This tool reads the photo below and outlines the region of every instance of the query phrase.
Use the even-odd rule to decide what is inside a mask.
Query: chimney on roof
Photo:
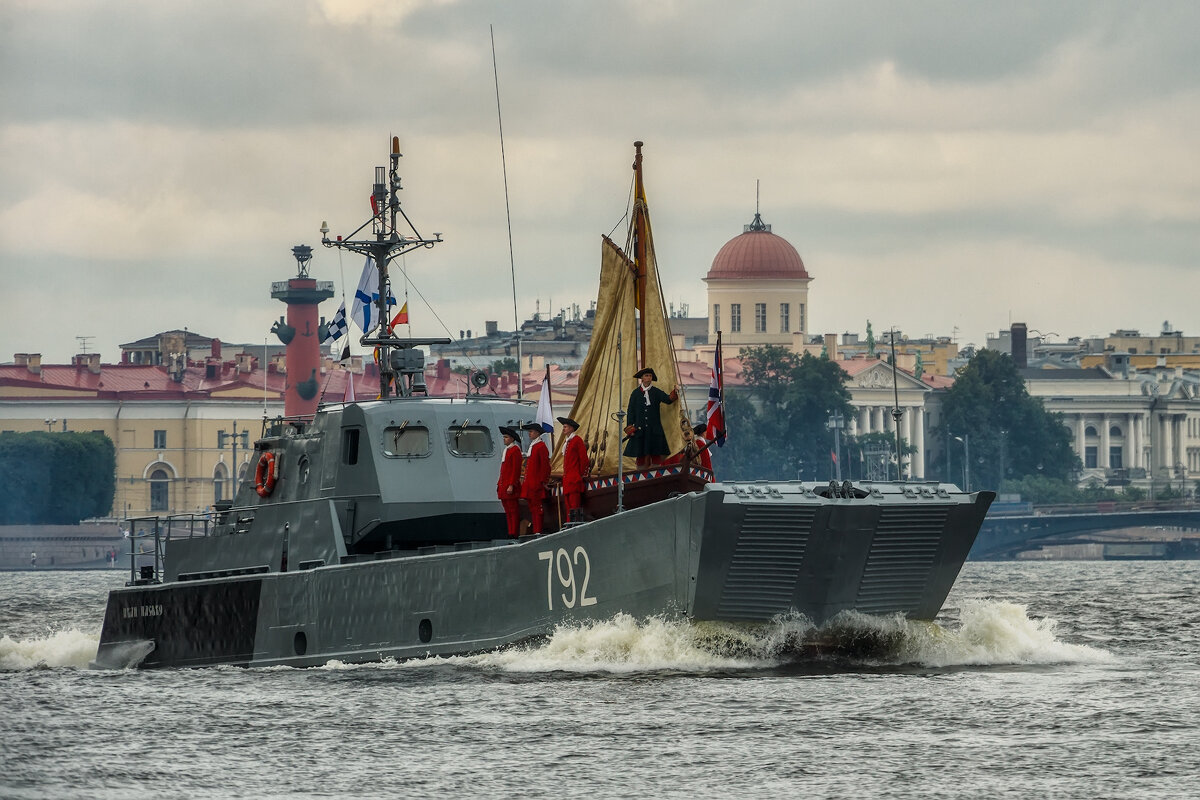
[[[448,359],[438,359],[436,367],[436,378],[439,380],[445,380],[449,379],[450,373],[450,365]]]
[[[1011,327],[1011,353],[1014,363],[1018,369],[1025,369],[1028,365],[1027,338],[1027,327],[1025,323],[1014,323]]]
[[[493,337],[497,335],[498,331],[498,321],[485,321],[485,329],[487,337]]]
[[[823,338],[824,340],[824,346],[829,359],[834,360],[838,359],[837,348],[837,335],[833,333],[826,333]]]
[[[14,365],[19,366],[25,366],[28,364],[29,354],[25,353],[14,353]]]
[[[222,346],[220,338],[213,338],[211,341],[211,357],[219,360],[221,357]]]
[[[27,359],[25,365],[30,373],[35,374],[41,374],[41,353],[31,353],[27,355]]]
[[[93,374],[100,374],[101,370],[101,358],[99,353],[90,353],[81,355],[81,359],[85,359],[89,372]]]

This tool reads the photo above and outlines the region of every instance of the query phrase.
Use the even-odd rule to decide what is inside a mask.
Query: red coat
[[[521,496],[527,499],[540,499],[545,497],[546,493],[545,485],[550,476],[549,453],[545,442],[540,439],[532,444],[526,463],[524,480],[522,487]]]
[[[514,443],[506,447],[501,467],[497,488],[497,494],[499,499],[503,500],[507,499],[516,500],[521,496],[521,470],[522,456],[520,446]],[[511,494],[506,491],[510,486],[513,490]]]
[[[699,454],[700,464],[711,472],[712,470],[712,465],[709,448],[704,447],[706,442],[701,436],[695,436],[693,440],[697,448],[702,448]]]
[[[565,493],[584,492],[584,477],[587,473],[590,465],[590,461],[587,455],[587,446],[579,435],[572,435],[567,440],[564,450],[562,488]]]

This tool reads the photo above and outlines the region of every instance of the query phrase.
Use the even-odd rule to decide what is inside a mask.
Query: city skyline
[[[87,335],[106,361],[117,360],[117,344],[178,327],[249,343],[263,340],[285,307],[269,298],[270,283],[294,275],[293,244],[313,245],[312,276],[337,283],[340,296],[320,306],[328,319],[362,267],[319,246],[319,226],[327,219],[332,235],[349,233],[367,218],[369,186],[394,134],[402,140],[405,209],[423,233],[442,232],[445,243],[407,259],[414,336],[452,336],[492,319],[513,328],[512,284],[489,25],[494,25],[520,319],[594,299],[600,235],[623,229],[634,139],[645,141],[647,189],[667,301],[705,315],[704,275],[717,252],[756,212],[798,250],[812,276],[809,334],[896,328],[915,338],[931,334],[978,345],[1015,321],[1065,336],[1103,336],[1119,328],[1200,330],[1195,309],[1200,172],[1190,134],[1200,119],[1200,79],[1193,57],[1199,10],[1187,4],[1028,3],[996,8],[919,3],[807,4],[514,4],[500,9],[478,2],[131,3],[112,6],[68,0],[52,3],[15,2],[2,11],[5,113],[0,129],[0,269],[9,319],[0,338],[0,362],[19,352],[42,352],[46,362],[65,363]]]

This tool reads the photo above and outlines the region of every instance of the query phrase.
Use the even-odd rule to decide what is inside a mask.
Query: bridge
[[[1062,544],[1089,541],[1088,535],[1127,528],[1168,528],[1200,531],[1200,506],[1193,501],[1175,502],[1162,501],[1133,504],[1106,502],[1086,505],[1027,507],[1016,513],[994,505],[985,520],[969,556],[973,560],[991,560],[1012,558],[1019,552],[1035,548],[1041,544]]]

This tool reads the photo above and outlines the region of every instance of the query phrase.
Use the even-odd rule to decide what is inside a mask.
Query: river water
[[[537,796],[550,797],[1117,798],[1200,797],[1200,562],[973,563],[968,563],[936,624],[856,618],[817,633],[790,619],[755,634],[660,621],[617,619],[588,628],[564,629],[540,645],[472,657],[299,670],[220,668],[158,671],[94,671],[86,668],[96,649],[107,589],[123,580],[120,571],[0,573],[0,798]]]

